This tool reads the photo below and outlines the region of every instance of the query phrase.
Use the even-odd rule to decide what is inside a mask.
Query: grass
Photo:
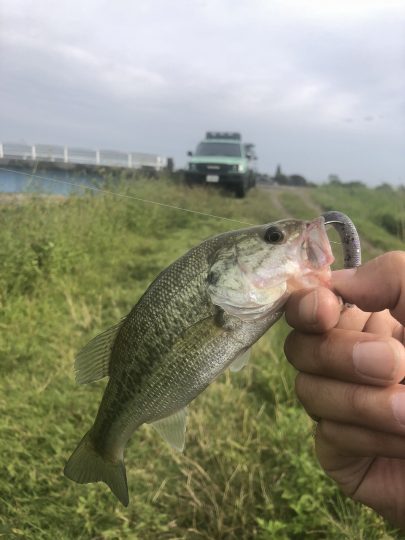
[[[341,496],[333,483],[324,476],[313,455],[312,424],[293,396],[294,372],[283,357],[282,345],[289,328],[281,321],[254,347],[251,364],[238,374],[224,374],[192,404],[184,456],[173,452],[151,429],[142,426],[134,435],[127,449],[126,458],[131,504],[126,510],[117,502],[104,484],[78,485],[64,478],[62,471],[67,458],[94,418],[106,382],[77,387],[73,377],[74,354],[95,334],[115,322],[130,309],[156,274],[182,253],[206,237],[239,226],[234,223],[147,204],[126,198],[92,194],[59,199],[37,196],[28,197],[17,203],[0,204],[0,537],[47,539],[279,539],[378,539],[400,538],[397,532],[368,509]],[[254,190],[242,201],[212,190],[192,189],[163,180],[124,180],[115,186],[110,178],[110,187],[118,192],[252,223],[269,222],[283,216],[280,208],[273,204],[271,191]],[[332,186],[309,190],[311,200],[325,208],[331,205],[352,215],[374,252],[400,246],[400,237],[374,224],[375,191],[366,190],[355,196]],[[403,193],[384,194],[384,212],[394,207],[397,220],[403,220]],[[296,206],[296,217],[302,217],[299,195],[291,194],[281,202]]]
[[[405,189],[394,190],[387,186],[371,190],[364,186],[345,187],[344,185],[330,185],[312,190],[312,195],[315,201],[319,203],[323,209],[328,210],[338,207],[342,211],[350,216],[355,216],[356,225],[362,238],[367,241],[374,254],[380,250],[403,249],[405,238]]]

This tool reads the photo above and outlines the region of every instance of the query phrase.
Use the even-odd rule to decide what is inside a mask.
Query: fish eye
[[[285,237],[285,236],[282,230],[275,226],[270,226],[266,231],[264,237],[265,241],[271,244],[278,244],[282,243]]]

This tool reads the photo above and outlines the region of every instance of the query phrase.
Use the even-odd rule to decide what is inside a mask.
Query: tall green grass
[[[362,238],[366,240],[366,246],[373,255],[379,250],[403,249],[405,240],[405,190],[401,188],[395,190],[389,186],[385,186],[375,189],[370,189],[365,186],[347,186],[343,184],[323,186],[312,190],[312,198],[321,205],[324,210],[328,210],[338,208],[353,218]]]
[[[173,452],[151,429],[142,426],[134,435],[127,449],[126,458],[131,504],[126,510],[118,503],[104,484],[78,485],[63,477],[63,466],[81,436],[91,425],[105,386],[105,381],[78,387],[73,378],[74,355],[90,338],[125,315],[160,270],[189,248],[210,235],[235,228],[238,224],[106,195],[87,195],[63,198],[32,196],[17,204],[9,203],[0,205],[0,537],[46,539],[294,539],[363,539],[400,538],[389,526],[369,510],[341,496],[333,483],[324,476],[313,455],[312,424],[294,398],[294,373],[283,357],[282,347],[288,328],[280,321],[254,348],[250,366],[236,374],[225,374],[192,403],[184,456]],[[272,191],[252,190],[245,200],[238,200],[211,189],[191,189],[163,180],[128,180],[108,186],[121,193],[253,223],[268,222],[283,216],[272,203]],[[367,205],[359,202],[352,219],[360,220],[366,231],[370,217]],[[310,193],[319,204],[326,205],[336,194],[327,187]],[[384,247],[397,247],[398,237],[383,233]],[[352,210],[342,196],[343,210]]]

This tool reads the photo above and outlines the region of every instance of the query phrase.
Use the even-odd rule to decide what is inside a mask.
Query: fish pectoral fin
[[[80,384],[85,384],[102,379],[109,374],[109,365],[112,347],[116,337],[125,319],[125,316],[120,322],[106,330],[91,340],[78,354],[75,360],[75,375],[76,381]]]
[[[248,349],[237,356],[230,365],[230,371],[234,372],[238,372],[239,371],[248,364],[250,357],[251,352],[251,348]]]
[[[150,423],[153,428],[174,448],[182,453],[185,445],[185,438],[187,415],[187,409],[186,407],[169,416],[160,420]]]

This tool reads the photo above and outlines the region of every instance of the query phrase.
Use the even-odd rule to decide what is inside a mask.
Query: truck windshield
[[[195,154],[197,156],[218,156],[237,157],[241,157],[241,149],[239,144],[223,142],[201,142],[197,147]]]

